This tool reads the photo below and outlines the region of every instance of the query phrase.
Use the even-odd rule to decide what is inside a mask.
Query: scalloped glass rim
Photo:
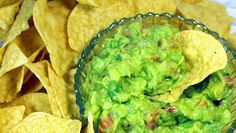
[[[183,23],[184,24],[188,24],[192,25],[192,29],[196,30],[200,30],[207,33],[211,35],[221,43],[224,47],[229,57],[230,61],[231,62],[236,63],[235,58],[236,60],[236,53],[231,47],[230,48],[228,43],[224,38],[220,37],[218,33],[214,31],[211,30],[203,24],[196,21],[197,20],[192,19],[188,19],[176,14],[171,15],[173,14],[166,13],[158,14],[150,12],[146,14],[138,14],[133,17],[129,18],[122,18],[121,20],[113,22],[108,28],[102,30],[93,38],[92,38],[87,47],[83,50],[79,60],[78,61],[78,65],[76,73],[74,76],[75,83],[74,86],[74,91],[76,95],[76,102],[78,106],[82,119],[85,123],[86,126],[87,122],[87,118],[84,117],[84,107],[82,103],[83,100],[81,94],[79,90],[80,86],[80,75],[83,74],[83,69],[86,63],[86,60],[88,56],[100,38],[101,38],[107,33],[108,33],[114,29],[114,28],[124,24],[127,22],[133,22],[138,19],[142,18],[142,21],[148,18],[153,17],[153,19],[161,18],[159,19],[161,20],[165,20],[169,21],[173,18],[174,18],[178,21]],[[229,124],[233,123],[227,132],[229,133],[233,132],[234,129],[236,129],[236,119],[234,122],[234,120]],[[233,102],[234,100],[233,104],[236,104],[236,97],[235,95]]]

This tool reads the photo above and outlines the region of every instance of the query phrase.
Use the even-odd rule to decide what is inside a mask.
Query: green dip
[[[86,96],[87,100],[85,104],[85,117],[90,111],[93,117],[95,128],[100,132],[112,132],[123,133],[127,132],[136,133],[156,132],[161,133],[199,133],[216,133],[220,132],[222,127],[230,121],[231,117],[230,108],[231,108],[232,90],[230,90],[230,82],[225,82],[230,80],[231,69],[228,64],[226,69],[212,74],[199,84],[189,87],[175,103],[164,103],[160,101],[152,101],[147,97],[165,93],[177,87],[185,74],[185,63],[186,61],[181,49],[171,40],[171,36],[180,31],[168,24],[157,26],[152,26],[144,29],[140,23],[134,23],[127,26],[123,26],[119,27],[114,35],[105,39],[98,51],[92,52],[92,57],[85,69],[86,77],[82,83]]]

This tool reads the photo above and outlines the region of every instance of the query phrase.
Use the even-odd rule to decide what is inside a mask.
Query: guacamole
[[[186,89],[178,100],[173,103],[164,103],[163,101],[150,99],[149,97],[166,93],[178,87],[183,78],[186,73],[186,59],[181,48],[172,40],[172,36],[180,31],[168,24],[143,28],[141,24],[137,22],[126,26],[120,26],[115,34],[106,38],[100,47],[95,49],[91,54],[91,59],[85,67],[85,73],[86,77],[82,85],[83,92],[87,101],[84,103],[85,113],[86,117],[90,112],[93,116],[95,129],[100,132],[111,132],[124,133],[128,132],[135,133],[156,132],[165,133],[202,132],[215,133],[220,132],[222,127],[230,121],[231,117],[230,113],[232,97],[231,83],[229,81],[232,71],[229,65],[223,70],[218,71],[210,75],[203,81]]]

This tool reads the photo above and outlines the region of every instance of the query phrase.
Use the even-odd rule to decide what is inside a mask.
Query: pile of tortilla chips
[[[149,12],[162,13],[167,12],[180,14],[186,17],[195,19],[205,24],[210,28],[216,31],[222,36],[228,39],[234,48],[236,48],[236,35],[229,33],[230,25],[234,20],[228,16],[223,6],[206,0],[109,0],[21,0],[0,0],[0,40],[3,41],[3,45],[0,49],[0,132],[15,132],[19,133],[36,132],[80,132],[82,124],[79,120],[80,116],[75,100],[74,89],[73,91],[74,75],[77,67],[77,63],[81,52],[86,46],[92,37],[96,35],[100,30],[105,28],[114,21],[118,20],[125,17],[131,17],[138,13],[145,13]],[[92,130],[84,130],[89,132]]]

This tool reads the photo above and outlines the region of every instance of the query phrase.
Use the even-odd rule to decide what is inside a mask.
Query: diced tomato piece
[[[103,129],[112,128],[113,124],[113,121],[111,116],[108,117],[108,118],[101,120],[100,121],[99,125],[99,129]]]
[[[167,112],[172,113],[176,112],[176,108],[174,107],[168,107],[166,110]]]

